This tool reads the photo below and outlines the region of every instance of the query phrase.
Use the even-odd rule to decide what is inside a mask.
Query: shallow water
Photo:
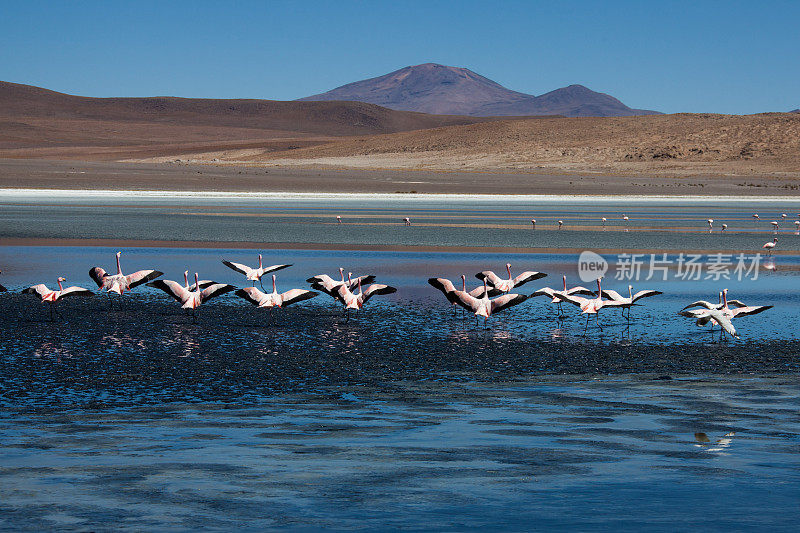
[[[799,346],[796,327],[800,290],[800,255],[780,256],[776,272],[760,270],[757,280],[678,280],[673,266],[666,277],[633,282],[634,291],[647,287],[665,292],[634,308],[630,324],[615,311],[601,313],[601,329],[573,312],[559,320],[547,299],[532,299],[482,324],[457,315],[426,278],[467,276],[472,286],[479,270],[541,270],[550,276],[521,287],[526,295],[543,286],[559,286],[562,273],[578,284],[576,253],[437,253],[368,251],[264,250],[266,264],[293,263],[277,274],[279,291],[305,286],[306,277],[343,267],[397,287],[397,294],[372,299],[359,317],[345,317],[326,295],[270,314],[227,294],[200,308],[194,320],[161,292],[141,286],[110,311],[107,296],[63,301],[62,317],[50,323],[46,308],[18,290],[63,274],[70,284],[94,287],[86,272],[95,264],[113,271],[115,248],[0,246],[0,281],[13,292],[0,295],[0,529],[299,529],[440,530],[563,528],[583,530],[796,529],[800,485]],[[470,205],[502,227],[478,230],[461,203],[449,210],[412,201],[364,211],[351,204],[259,206],[251,200],[225,200],[223,207],[240,215],[198,215],[201,206],[220,208],[220,200],[182,200],[184,216],[156,201],[120,200],[122,207],[41,206],[0,206],[0,237],[178,238],[196,240],[416,244],[554,243],[576,248],[667,247],[667,242],[697,250],[749,246],[769,238],[770,228],[750,228],[749,211],[765,204],[644,204],[623,207],[639,227],[601,230],[596,215],[623,205],[574,203],[574,222],[589,229],[543,231],[510,227],[526,222],[528,206],[511,203]],[[246,286],[242,276],[220,264],[222,259],[255,264],[257,250],[126,248],[121,258],[125,272],[154,267],[178,281],[186,268],[204,278]],[[765,313],[735,320],[742,339],[724,341],[674,313],[697,297],[713,301],[723,287],[750,305],[775,305]],[[730,235],[709,234],[703,228],[710,214],[741,228]],[[611,264],[603,286],[625,292],[628,280],[614,280],[617,256],[604,254]],[[360,220],[339,228],[325,221],[336,212]],[[415,207],[411,229],[394,220]],[[534,205],[548,217],[563,205]],[[781,236],[781,246],[792,250],[789,234]]]

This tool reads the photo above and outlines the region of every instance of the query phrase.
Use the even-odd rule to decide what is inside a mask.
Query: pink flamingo
[[[211,282],[212,284],[202,288],[197,272],[195,274],[195,284],[192,286],[195,290],[190,290],[176,282],[171,280],[157,280],[149,283],[147,285],[161,290],[173,298],[181,304],[182,309],[191,309],[193,320],[195,320],[195,311],[197,307],[209,300],[217,296],[223,295],[236,289],[233,285]]]
[[[536,291],[530,295],[531,298],[541,296],[545,296],[551,298],[551,303],[557,305],[559,316],[563,316],[562,302],[561,295],[593,295],[594,293],[585,287],[579,286],[567,289],[566,276],[562,275],[563,289],[559,290],[553,289],[549,287],[545,287]]]
[[[141,270],[128,275],[123,275],[120,263],[120,256],[122,252],[116,252],[116,261],[117,273],[113,275],[109,274],[100,267],[95,267],[89,270],[90,277],[94,280],[98,287],[108,293],[114,293],[121,295],[125,292],[150,281],[162,275],[162,272],[155,270]]]
[[[27,294],[32,294],[38,297],[42,303],[50,303],[50,318],[54,321],[54,314],[61,316],[56,308],[56,304],[61,300],[67,297],[74,296],[93,296],[92,291],[81,287],[73,286],[64,289],[61,283],[67,279],[63,277],[57,277],[58,290],[50,290],[45,284],[40,284],[32,286],[23,290],[22,293]]]
[[[458,304],[467,310],[474,313],[477,321],[478,317],[484,317],[485,324],[489,317],[493,314],[521,303],[528,299],[528,296],[524,295],[510,293],[493,299],[489,298],[487,283],[486,277],[483,279],[484,291],[482,298],[477,298],[464,291],[455,291],[456,301]]]
[[[342,224],[342,221],[341,216],[336,215],[338,216],[336,216],[337,222],[338,224]]]
[[[264,267],[262,263],[262,255],[258,254],[258,267],[254,268],[238,263],[223,260],[222,263],[232,269],[245,275],[247,280],[252,281],[254,287],[256,281],[259,281],[263,290],[263,284],[261,283],[261,279],[264,274],[284,269],[292,266],[291,264],[271,265],[273,266]]]
[[[358,312],[373,295],[382,295],[394,293],[398,290],[388,285],[380,284],[372,284],[364,291],[362,291],[361,280],[357,279],[358,289],[358,293],[353,293],[349,288],[349,284],[343,284],[338,287],[338,299],[344,305],[346,312],[350,309],[354,309]],[[348,272],[348,281],[352,282],[352,273]]]
[[[512,289],[534,280],[548,276],[545,273],[533,271],[526,271],[513,278],[511,276],[511,266],[508,262],[506,265],[508,275],[508,279],[502,279],[492,271],[483,271],[476,274],[475,277],[480,280],[486,280],[491,287],[506,293]]]
[[[409,217],[405,217],[404,219],[403,217],[403,221],[406,226],[410,226],[411,224],[410,218]]]
[[[598,289],[595,298],[586,298],[574,295],[565,295],[559,296],[562,300],[577,306],[581,309],[581,313],[587,315],[585,330],[588,328],[589,314],[595,314],[596,324],[602,332],[602,327],[599,323],[598,312],[605,307],[622,307],[621,303],[610,300],[602,300],[603,292],[601,286],[601,278],[597,278],[597,283]]]
[[[630,320],[630,309],[638,299],[664,294],[660,291],[654,290],[643,290],[639,291],[635,294],[632,293],[632,285],[628,285],[629,293],[628,297],[625,297],[613,290],[603,290],[601,295],[614,302],[622,309],[623,317],[626,308],[628,311],[627,319]]]
[[[723,289],[722,294],[723,304],[721,308],[708,308],[700,310],[682,310],[677,314],[696,319],[696,325],[702,326],[710,322],[718,324],[721,328],[721,334],[727,333],[735,338],[739,338],[732,323],[732,319],[738,316],[747,316],[757,314],[772,308],[774,306],[747,306],[737,307],[733,309],[729,308],[727,297],[728,289]]]
[[[237,290],[235,294],[240,297],[261,308],[285,307],[290,305],[316,297],[318,293],[312,291],[301,289],[291,289],[283,293],[279,293],[276,288],[276,276],[272,274],[272,283],[273,289],[271,293],[265,294],[254,287],[250,287]]]
[[[768,255],[771,255],[772,251],[776,246],[778,241],[777,237],[776,236],[773,240],[773,241],[765,243],[762,247],[762,248],[767,250],[768,251]]]
[[[333,279],[329,276],[325,274],[316,275],[307,279],[306,282],[311,284],[311,288],[321,291],[335,299],[338,299],[338,290],[341,285],[347,284],[349,290],[353,291],[357,286],[358,280],[365,284],[372,283],[375,279],[375,275],[367,275],[361,276],[349,282],[345,282],[344,277],[344,270],[341,266],[339,269],[341,280],[339,281]]]
[[[435,288],[441,291],[452,305],[453,307],[453,314],[456,313],[457,298],[455,294],[456,290],[454,285],[449,279],[443,278],[429,278],[428,283]],[[484,297],[485,285],[482,285],[468,292],[472,296],[476,298]],[[489,289],[489,296],[493,297],[503,293],[496,289]],[[466,276],[461,274],[462,284],[462,292],[466,292]]]
[[[535,219],[531,219],[531,220],[532,227],[535,231],[536,221]]]

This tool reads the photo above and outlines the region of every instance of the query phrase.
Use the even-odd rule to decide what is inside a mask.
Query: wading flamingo
[[[549,287],[545,287],[536,291],[530,295],[531,298],[541,296],[545,296],[551,298],[551,303],[556,305],[558,309],[558,315],[563,316],[562,302],[561,295],[593,295],[594,293],[585,287],[579,286],[567,289],[566,276],[562,275],[563,289],[559,290],[553,289]]]
[[[720,309],[682,310],[677,314],[696,319],[697,326],[703,326],[709,322],[718,324],[722,330],[735,338],[739,338],[732,323],[732,319],[739,316],[747,316],[757,314],[772,308],[774,306],[747,306],[730,309],[728,305],[727,296],[727,289],[723,289],[722,293],[723,305]]]
[[[338,216],[336,216],[337,222],[338,224],[342,224],[342,221],[341,216],[336,215]]]
[[[276,276],[272,274],[272,281],[273,289],[271,293],[264,293],[253,287],[249,287],[237,290],[235,294],[240,297],[261,308],[285,307],[290,305],[316,297],[319,293],[303,289],[292,289],[282,293],[279,293],[276,288]]]
[[[357,280],[358,292],[355,293],[350,290],[348,284],[343,284],[338,287],[338,299],[344,306],[349,318],[349,309],[354,309],[358,312],[371,297],[375,295],[382,295],[391,294],[397,292],[397,288],[382,284],[373,284],[366,288],[363,292],[360,279]],[[352,273],[348,273],[348,281],[352,282]]]
[[[411,224],[410,218],[409,217],[405,217],[404,219],[403,217],[403,221],[406,226],[410,226]]]
[[[597,325],[602,332],[602,327],[599,323],[598,312],[605,307],[621,307],[621,304],[612,300],[602,300],[603,292],[601,286],[601,278],[597,278],[597,283],[598,289],[595,298],[586,298],[575,295],[560,295],[559,297],[564,301],[580,307],[582,314],[586,314],[587,318],[585,328],[585,332],[588,327],[589,315],[594,313]]]
[[[486,280],[488,285],[505,293],[516,287],[520,286],[530,281],[542,278],[548,276],[544,272],[526,271],[513,278],[511,276],[511,266],[508,262],[506,265],[508,275],[508,279],[502,279],[492,271],[483,271],[476,274],[475,277],[480,280]]]
[[[721,231],[724,232],[728,227],[728,225],[726,224],[722,224]]]
[[[428,283],[435,288],[441,291],[452,305],[453,307],[453,314],[456,314],[457,298],[455,294],[457,291],[454,285],[449,279],[443,278],[429,278]],[[482,285],[468,292],[468,294],[476,298],[482,298],[486,287]],[[502,294],[500,290],[493,288],[489,290],[489,296],[492,297]],[[461,274],[462,284],[462,292],[466,292],[466,276]]]
[[[708,219],[707,221],[709,229],[709,232],[712,232],[713,230],[713,224],[714,220],[712,219]]]
[[[710,302],[702,300],[693,302],[681,309],[682,311],[693,307],[703,307],[707,309],[723,309],[724,306],[723,301],[723,292],[720,291],[718,294],[718,304],[713,304]],[[746,304],[738,300],[727,300],[728,306],[741,307],[746,307]]]
[[[628,311],[627,317],[630,321],[630,309],[638,299],[664,294],[660,291],[654,290],[643,290],[639,291],[635,294],[632,293],[632,285],[628,285],[629,293],[628,297],[625,297],[613,290],[603,290],[601,295],[614,302],[622,309],[623,317],[625,314],[625,309],[629,310]]]
[[[562,228],[563,222],[562,220],[558,220],[558,229],[560,230]]]
[[[535,219],[531,219],[531,220],[532,227],[535,231],[536,221]]]
[[[161,290],[178,301],[183,309],[191,309],[193,320],[196,320],[194,310],[205,302],[217,296],[223,295],[236,289],[234,286],[215,282],[205,288],[201,288],[197,273],[195,273],[195,279],[194,290],[190,290],[176,282],[171,280],[157,280],[149,283],[147,285]]]
[[[602,223],[602,227],[605,228],[607,220],[606,216],[601,218]]]
[[[773,232],[776,233],[777,233],[779,229],[779,225],[777,221],[772,221],[771,224],[773,227]]]
[[[768,255],[771,255],[772,251],[776,246],[778,241],[777,237],[776,236],[773,240],[773,241],[765,243],[762,247],[762,248],[767,250],[768,251]]]
[[[50,317],[53,321],[55,313],[61,316],[56,307],[57,303],[62,299],[72,296],[93,296],[92,291],[81,287],[73,286],[64,289],[61,283],[67,279],[63,277],[57,277],[58,290],[50,290],[46,285],[40,284],[32,286],[23,290],[22,293],[27,294],[32,294],[38,297],[42,303],[50,303]]]
[[[456,291],[455,294],[457,303],[465,309],[474,313],[477,321],[479,317],[484,317],[484,325],[490,316],[503,310],[519,304],[530,298],[524,295],[510,293],[493,299],[489,298],[486,278],[483,279],[484,289],[484,293],[482,298],[477,298],[464,291]]]
[[[284,269],[293,265],[289,264],[274,265],[266,267],[262,266],[262,255],[258,254],[258,267],[254,268],[238,263],[223,260],[222,263],[232,269],[245,275],[247,280],[252,281],[254,287],[257,280],[263,286],[261,279],[264,274]]]
[[[116,263],[117,273],[113,275],[109,274],[100,267],[94,267],[89,272],[90,277],[94,280],[98,287],[108,293],[114,293],[121,295],[125,292],[150,281],[162,275],[162,272],[155,270],[141,270],[128,275],[123,275],[120,263],[120,256],[122,252],[116,252]]]
[[[338,287],[346,283],[344,279],[344,270],[341,266],[339,269],[341,280],[339,281],[333,279],[329,276],[325,274],[317,275],[307,279],[306,282],[310,283],[313,289],[321,291],[335,299],[338,299]],[[348,287],[351,291],[355,290],[359,281],[365,284],[372,283],[375,279],[375,275],[367,275],[356,278],[348,283]]]

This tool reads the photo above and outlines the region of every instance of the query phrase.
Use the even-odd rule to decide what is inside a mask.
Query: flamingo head
[[[351,282],[352,282],[351,275],[352,277],[352,272],[348,272],[348,281]]]
[[[66,281],[66,278],[62,277],[58,277],[57,280],[58,282],[62,282]]]
[[[776,236],[773,240],[774,243],[777,243],[778,241],[777,237]]]
[[[465,281],[466,277],[463,273],[460,277],[461,277],[462,281]]]
[[[120,257],[122,252],[120,251],[119,251],[115,254],[118,259]]]
[[[536,224],[536,220],[535,219],[531,219],[531,223],[534,225]]]
[[[507,270],[509,274],[510,277],[510,273],[511,265],[512,264],[508,263],[506,265]]]

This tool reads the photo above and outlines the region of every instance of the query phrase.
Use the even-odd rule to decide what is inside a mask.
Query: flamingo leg
[[[600,330],[601,331],[603,331],[603,329],[600,323],[599,322],[599,313],[595,313],[596,323],[596,324]]]

